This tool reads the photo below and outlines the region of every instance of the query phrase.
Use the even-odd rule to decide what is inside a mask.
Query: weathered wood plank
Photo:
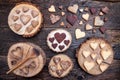
[[[120,3],[112,3],[102,2],[92,1],[82,2],[79,0],[59,0],[61,1],[55,0],[0,0],[0,42],[0,80],[119,80],[120,78],[119,73],[120,75],[120,14],[119,16],[120,10]],[[61,12],[58,8],[59,5],[63,5],[64,9],[63,11],[67,12],[66,13],[66,15],[70,13],[67,11],[67,7],[70,5],[75,4],[75,3],[79,4],[79,7],[84,6],[90,6],[88,7],[95,6],[93,7],[107,6],[111,9],[110,10],[109,14],[105,15],[110,19],[105,23],[105,27],[108,29],[105,34],[102,34],[97,28],[97,32],[94,34],[93,35],[92,31],[86,31],[86,37],[78,40],[75,39],[75,35],[74,32],[76,28],[80,28],[80,29],[84,30],[84,26],[80,26],[77,22],[73,27],[69,28],[62,27],[59,25],[62,20],[66,23],[64,24],[68,24],[65,17],[62,17],[60,21],[53,25],[51,23],[49,17],[51,13],[49,13],[47,9],[48,9],[50,5],[54,4],[56,7],[56,14],[60,15],[60,11]],[[31,42],[36,44],[42,47],[45,52],[47,56],[47,62],[44,68],[41,73],[40,73],[34,77],[30,78],[24,78],[17,76],[13,74],[7,75],[5,74],[8,69],[9,69],[7,65],[7,54],[9,47],[13,44],[18,42]],[[112,64],[107,71],[106,71],[102,74],[97,76],[93,76],[88,74],[81,69],[78,64],[75,56],[76,50],[82,42],[84,42],[87,38],[91,37],[95,37],[93,36],[99,37],[103,37],[109,41],[112,44],[115,54],[114,60]],[[69,31],[72,35],[73,39],[72,44],[68,50],[62,53],[71,57],[74,63],[74,68],[71,73],[67,76],[61,79],[54,78],[50,76],[50,75],[48,72],[48,64],[52,56],[56,55],[56,53],[49,49],[46,42],[46,38],[49,32],[52,30],[56,29],[57,28],[63,28]],[[7,21],[8,15],[10,11],[16,4],[17,3],[22,2],[24,1],[33,3],[38,6],[44,15],[44,20],[41,31],[35,36],[31,38],[24,38],[21,36],[19,36],[14,33],[9,29]],[[81,16],[78,11],[78,13],[76,14],[79,18]]]

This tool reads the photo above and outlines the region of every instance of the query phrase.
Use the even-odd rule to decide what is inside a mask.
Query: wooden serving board
[[[82,2],[82,4],[80,0],[0,0],[0,80],[120,80],[120,4],[118,1],[117,3],[103,2],[94,1]],[[60,22],[60,21],[53,25],[51,24],[50,19],[49,17],[51,13],[48,12],[48,9],[51,4],[55,5],[57,12],[54,14],[59,14],[60,16],[60,11],[58,8],[59,5],[63,5],[65,9],[63,10],[66,12],[66,16],[69,12],[67,11],[67,7],[70,5],[74,4],[76,3],[80,6],[86,6],[90,7],[92,6],[96,7],[103,6],[108,6],[110,10],[110,11],[107,15],[107,17],[110,19],[106,22],[105,26],[107,29],[106,33],[104,34],[99,33],[99,31],[95,34],[90,33],[83,38],[78,40],[75,39],[75,35],[74,32],[76,28],[80,28],[80,24],[79,26],[77,22],[74,26],[73,26],[69,28],[59,26]],[[18,42],[31,42],[38,45],[42,47],[45,52],[47,56],[47,63],[41,73],[31,78],[25,78],[17,76],[13,74],[11,74],[7,75],[6,73],[9,69],[7,63],[7,56],[9,47],[13,44]],[[82,42],[88,38],[94,36],[103,37],[108,40],[111,44],[114,50],[115,56],[114,55],[114,60],[110,67],[102,74],[97,76],[93,76],[83,71],[79,66],[77,62],[77,60],[75,56],[76,50]],[[58,28],[63,28],[69,31],[72,35],[73,39],[72,44],[68,50],[62,53],[71,57],[74,63],[74,67],[71,73],[67,76],[63,78],[59,79],[51,77],[49,73],[48,72],[48,64],[52,56],[56,55],[57,53],[54,52],[49,49],[46,42],[46,38],[48,34],[51,30],[57,29]],[[44,16],[44,20],[41,31],[38,34],[31,38],[24,38],[21,36],[19,36],[12,32],[9,27],[7,21],[8,15],[10,11],[16,4],[17,3],[22,2],[25,1],[30,2],[34,4],[35,4],[40,7],[40,9],[42,12]],[[65,21],[65,19],[66,18],[62,17],[62,20]],[[77,13],[78,18],[79,17],[79,13]]]

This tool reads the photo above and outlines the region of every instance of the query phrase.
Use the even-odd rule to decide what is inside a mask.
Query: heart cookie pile
[[[80,48],[77,53],[77,56],[79,64],[82,68],[83,69],[90,74],[95,75],[101,74],[103,72],[107,69],[112,62],[113,58],[113,52],[112,48],[109,43],[105,40],[100,38],[93,38],[89,40],[88,40],[81,45]]]
[[[66,55],[60,54],[55,56],[51,59],[51,60],[49,64],[49,71],[52,76],[60,78],[65,76],[71,71],[73,67],[73,63],[69,57]]]
[[[11,30],[15,32],[15,33],[19,35],[23,35],[25,37],[30,37],[34,35],[36,34],[34,33],[37,33],[41,26],[42,20],[42,15],[38,8],[37,8],[31,4],[27,4],[26,2],[26,4],[22,3],[23,4],[20,4],[14,7],[9,14],[8,20],[8,24],[9,24]]]
[[[52,31],[48,34],[47,41],[47,43],[50,49],[51,49],[56,52],[62,52],[69,48],[70,45],[72,40],[71,34],[65,30],[61,29],[57,29]]]
[[[45,54],[41,48],[31,43],[17,43],[10,47],[8,54],[8,65],[10,69],[14,68],[15,66],[19,64],[25,59],[26,59],[27,56],[31,56],[29,55],[33,53],[38,53],[39,55],[34,58],[28,60],[23,64],[13,71],[14,74],[25,77],[31,77],[39,73],[42,69],[45,64],[46,60],[46,58]]]

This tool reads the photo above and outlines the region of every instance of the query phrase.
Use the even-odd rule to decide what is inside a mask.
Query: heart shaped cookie
[[[52,72],[56,72],[57,68],[57,66],[53,65],[52,64],[49,68]]]
[[[93,29],[93,26],[89,25],[91,24],[86,24],[86,30],[90,30]]]
[[[13,21],[17,21],[19,18],[18,16],[13,16]]]
[[[61,61],[60,65],[64,71],[65,70],[66,70],[70,67],[71,63],[68,61]]]
[[[59,57],[54,57],[53,60],[54,63],[57,64],[61,61],[61,58]]]
[[[93,50],[97,49],[98,45],[98,43],[96,42],[91,42],[90,45]]]
[[[62,50],[63,50],[65,46],[63,45],[59,45],[59,49]]]
[[[65,33],[55,33],[55,36],[54,36],[58,43],[61,43],[66,37]]]
[[[94,25],[97,26],[103,26],[104,25],[104,21],[99,18],[101,17],[97,16],[96,16],[94,21]]]
[[[55,6],[53,5],[51,5],[49,9],[48,7],[48,11],[51,12],[55,12],[56,10],[55,11]]]
[[[32,27],[31,25],[27,27],[26,30],[28,33],[32,32],[33,28],[34,30],[33,25]]]
[[[107,50],[102,50],[101,53],[102,56],[105,61],[111,54],[111,51]]]
[[[104,63],[105,64],[101,64],[100,67],[101,71],[103,72],[107,69],[109,65]]]
[[[79,39],[85,37],[85,36],[86,35],[84,31],[83,33],[80,29],[76,29],[75,31],[76,39]]]
[[[83,14],[82,17],[84,20],[88,21],[89,17],[89,14],[87,13],[85,14]]]
[[[32,10],[31,13],[33,17],[34,18],[38,16],[39,14],[39,12],[35,10]]]
[[[91,54],[90,51],[83,51],[83,56],[86,58]]]
[[[103,48],[107,45],[104,43],[100,43],[100,47]]]
[[[73,26],[77,21],[78,19],[76,15],[71,14],[66,16],[68,17],[66,19],[68,22],[69,23]]]
[[[20,10],[16,10],[16,12],[18,15],[21,11]]]
[[[20,24],[15,23],[14,26],[15,31],[19,31],[22,27],[22,25]]]
[[[22,12],[28,12],[29,10],[29,8],[24,6],[22,10],[24,11]]]
[[[99,58],[97,60],[98,65],[99,64],[101,64],[103,60]]]
[[[53,23],[53,24],[59,21],[60,20],[60,16],[58,15],[54,16],[56,15],[51,14],[50,17],[51,23]]]
[[[69,40],[64,40],[65,45],[67,45],[71,42]]]
[[[37,25],[40,23],[37,21],[33,20],[31,23],[31,24],[34,28],[38,26]]]
[[[57,43],[53,43],[55,44],[52,44],[52,47],[55,49],[56,48],[58,44]]]
[[[21,23],[22,22],[25,26],[31,19],[32,18],[28,15],[24,15],[24,14],[20,16]]]
[[[52,44],[54,40],[54,37],[50,38],[49,39],[49,40]]]
[[[14,57],[19,58],[19,59],[23,57],[23,49],[20,47],[15,47],[17,48],[11,51],[11,52]]]
[[[97,54],[93,53],[92,52],[91,56],[93,60],[97,57]]]
[[[69,11],[73,13],[77,13],[78,9],[78,4],[74,4],[73,6],[69,6],[68,8],[68,12]]]
[[[92,62],[86,61],[85,60],[84,65],[87,71],[90,71],[93,67],[94,69],[95,63],[91,61]]]

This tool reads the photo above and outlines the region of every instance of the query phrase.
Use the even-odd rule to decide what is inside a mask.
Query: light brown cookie
[[[53,59],[50,60],[49,67],[49,73],[53,76],[59,78],[63,77],[69,74],[73,67],[73,63],[71,59],[66,55],[62,54],[59,54],[57,55],[51,58]]]
[[[21,4],[17,4],[10,12],[8,18],[8,22],[10,29],[14,32],[19,35],[22,35],[24,37],[31,37],[35,35],[40,29],[41,28],[42,20],[43,18],[41,13],[37,7],[32,4],[28,3],[19,3]]]
[[[77,55],[76,55],[78,59],[78,62],[82,69],[86,71],[88,73],[93,75],[97,75],[102,73],[103,72],[109,67],[113,60],[113,55],[114,55],[111,45],[105,40],[101,38],[90,38],[92,39],[85,41],[87,42],[82,43],[78,51],[77,50]]]
[[[35,53],[38,54],[36,57],[29,59],[23,64],[13,71],[14,74],[25,77],[30,77],[34,76],[40,72],[43,68],[46,62],[46,56],[43,50],[38,46],[31,43],[19,43],[12,45],[9,50],[8,55],[8,65],[10,69],[11,69],[17,65],[24,60],[33,53],[34,55]]]
[[[62,52],[68,49],[71,44],[72,40],[71,34],[67,31],[63,29],[57,29],[52,31],[48,34],[47,39],[47,43],[50,49],[51,49],[56,52]]]

